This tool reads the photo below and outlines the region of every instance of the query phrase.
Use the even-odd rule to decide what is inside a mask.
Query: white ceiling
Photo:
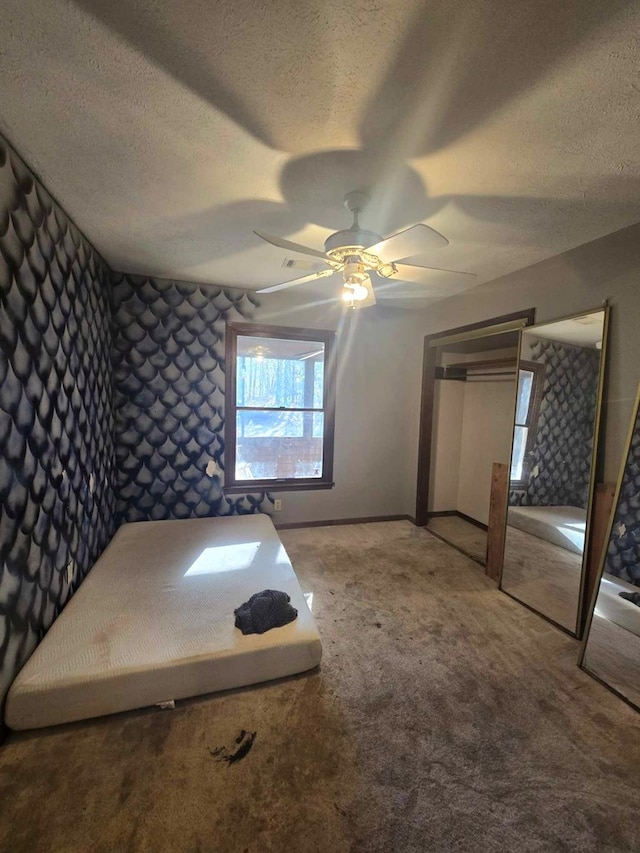
[[[617,0],[429,0],[277,0],[183,0],[173,3],[151,0],[0,0],[0,127],[109,262],[120,270],[255,289],[301,274],[281,267],[286,253],[258,241],[254,227],[320,248],[328,234],[351,223],[341,204],[345,191],[369,186],[374,198],[361,224],[386,235],[422,220],[448,236],[451,245],[421,258],[424,263],[476,272],[479,284],[640,221],[640,42],[640,3]],[[315,292],[330,286],[323,281],[301,286]]]

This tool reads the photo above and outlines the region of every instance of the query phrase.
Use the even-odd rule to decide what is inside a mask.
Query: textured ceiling
[[[341,203],[345,191],[369,186],[374,199],[362,219],[363,225],[386,235],[422,220],[448,236],[451,245],[422,258],[424,263],[476,272],[478,284],[639,221],[640,3],[617,0],[431,0],[427,3],[408,0],[230,0],[226,2],[135,0],[0,0],[0,128],[32,165],[73,218],[113,266],[126,271],[252,288],[301,275],[282,268],[284,253],[258,241],[254,227],[321,248],[327,235],[351,222]],[[302,285],[317,293],[330,284]]]
[[[579,318],[571,318],[537,326],[530,330],[525,330],[524,334],[534,337],[580,346],[594,346],[603,339],[604,320],[605,316],[604,311],[599,311]]]

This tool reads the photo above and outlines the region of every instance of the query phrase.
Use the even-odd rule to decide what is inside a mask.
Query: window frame
[[[542,362],[536,362],[520,360],[517,366],[516,401],[514,411],[514,426],[512,442],[512,455],[515,442],[515,427],[526,427],[528,431],[523,460],[522,478],[518,480],[510,480],[510,489],[514,491],[525,491],[529,484],[530,474],[530,457],[535,445],[537,434],[537,429],[544,389],[546,370],[546,364]],[[532,386],[527,415],[524,423],[516,423],[520,370],[533,373]]]
[[[225,451],[224,460],[225,482],[222,492],[232,494],[249,493],[257,491],[307,491],[333,488],[336,378],[335,347],[336,332],[332,330],[277,326],[249,323],[226,322],[225,348]],[[237,337],[271,338],[278,340],[301,340],[324,345],[323,404],[322,411],[324,415],[324,423],[322,453],[322,477],[262,479],[258,480],[237,480],[236,475],[237,429]],[[297,411],[299,407],[293,407],[289,410]]]

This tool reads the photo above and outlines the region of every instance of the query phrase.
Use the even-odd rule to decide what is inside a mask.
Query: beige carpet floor
[[[305,590],[313,592],[313,605],[325,647],[320,671],[275,683],[179,703],[175,711],[148,710],[12,737],[0,748],[0,849],[4,851],[184,851],[330,853],[377,851],[460,852],[639,851],[640,716],[575,666],[578,643],[493,587],[477,564],[408,521],[287,531],[281,534]],[[223,762],[221,748],[234,755],[243,730],[256,733],[252,748],[236,763]]]

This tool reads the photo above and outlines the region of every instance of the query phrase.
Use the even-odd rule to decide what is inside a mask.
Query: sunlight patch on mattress
[[[586,526],[585,522],[576,522],[557,525],[557,529],[561,536],[567,540],[576,548],[582,550],[584,546]]]
[[[261,542],[251,542],[238,544],[214,546],[203,550],[185,573],[184,577],[242,570],[248,569],[254,560]]]

